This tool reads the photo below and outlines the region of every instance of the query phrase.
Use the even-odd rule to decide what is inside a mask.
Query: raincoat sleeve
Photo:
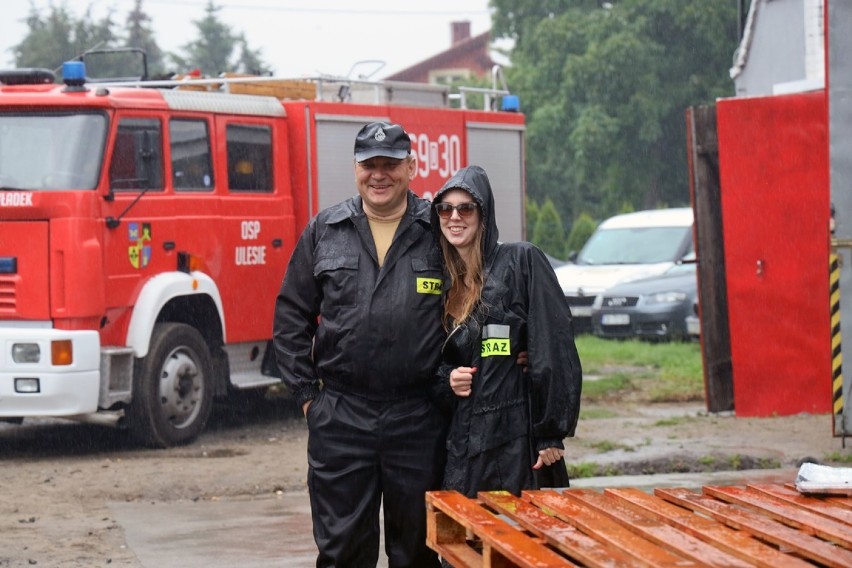
[[[449,383],[450,372],[456,367],[446,362],[442,362],[438,367],[435,373],[430,389],[430,394],[433,401],[438,408],[444,413],[451,414],[455,408],[455,396]]]
[[[574,340],[573,325],[569,307],[553,270],[543,253],[538,249],[532,246],[526,250],[526,266],[524,272],[527,278],[527,343],[529,356],[530,402],[532,432],[536,442],[536,451],[548,447],[562,447],[562,438],[574,436],[579,414],[582,379],[581,364]]]
[[[322,293],[317,280],[314,276],[314,258],[316,225],[315,221],[308,225],[299,240],[289,262],[275,305],[273,339],[275,356],[280,376],[300,407],[307,401],[315,399],[319,392],[319,383],[312,355],[313,340],[317,328]]]

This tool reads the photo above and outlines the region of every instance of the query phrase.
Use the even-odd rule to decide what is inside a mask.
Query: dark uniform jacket
[[[445,335],[440,320],[442,260],[429,226],[429,203],[409,191],[407,211],[401,220],[382,267],[378,266],[376,250],[360,197],[354,197],[320,212],[306,227],[292,255],[276,304],[274,326],[274,346],[282,378],[299,405],[318,396],[320,378],[328,386],[369,396],[393,397],[419,390],[426,392],[439,360],[441,344]]]
[[[538,450],[548,447],[563,447],[562,439],[574,435],[579,415],[582,371],[575,345],[570,310],[552,268],[541,251],[530,243],[498,243],[493,195],[485,172],[475,165],[462,170],[447,182],[434,198],[438,201],[444,192],[454,188],[466,189],[480,206],[485,225],[484,250],[485,280],[481,304],[470,319],[450,334],[443,349],[444,360],[434,385],[436,396],[445,408],[453,409],[453,418],[448,440],[449,461],[445,473],[444,487],[471,494],[480,489],[518,489],[531,486],[522,479],[537,457]],[[467,463],[484,453],[520,441],[529,446],[529,465],[517,464],[514,469],[520,472],[501,487],[477,487],[476,467]],[[457,397],[449,386],[449,371],[458,366],[476,366],[470,397]],[[563,460],[538,472],[535,486],[566,486],[568,481]],[[529,355],[528,373],[517,364],[517,354],[525,349]],[[432,216],[433,231],[440,232],[439,220],[433,209]]]

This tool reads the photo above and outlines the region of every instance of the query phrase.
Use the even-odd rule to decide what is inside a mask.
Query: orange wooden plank
[[[496,512],[513,520],[526,530],[538,536],[567,556],[589,567],[630,567],[647,566],[644,562],[640,562],[618,550],[604,545],[555,517],[551,516],[528,502],[524,501],[505,491],[493,492],[482,492],[478,494],[479,500]]]
[[[630,505],[658,518],[685,532],[703,540],[756,566],[767,568],[775,568],[782,566],[793,568],[803,568],[812,564],[783,553],[773,547],[753,538],[750,534],[733,529],[719,522],[662,500],[638,489],[632,488],[613,488],[604,490],[604,493],[619,499]]]
[[[438,491],[426,493],[427,515],[435,516],[438,511],[443,512],[446,516],[475,534],[482,542],[483,548],[481,565],[492,568],[507,566],[540,567],[556,567],[571,566],[570,562],[552,550],[543,546],[530,537],[483,508],[473,501],[454,491]],[[427,521],[427,544],[443,556],[441,534],[429,533],[430,527],[437,526],[440,521],[434,523]],[[453,542],[454,547],[446,549],[448,555],[452,553],[458,555],[457,547],[459,543]]]
[[[782,503],[775,499],[770,498],[759,492],[736,486],[723,487],[705,486],[703,492],[724,501],[749,507],[797,529],[807,534],[812,534],[828,540],[846,548],[852,548],[852,529],[847,525],[824,517],[806,510],[796,505]]]
[[[703,495],[687,489],[665,489],[659,488],[655,490],[655,495],[670,502],[707,515],[736,529],[746,531],[761,539],[779,546],[783,549],[789,549],[802,556],[833,567],[846,568],[852,565],[852,555],[849,551],[796,530],[770,518],[749,510],[717,500],[709,496]]]
[[[796,490],[780,484],[749,484],[748,488],[775,498],[783,502],[796,505],[809,511],[852,526],[852,510],[842,506],[831,500],[816,495],[805,495]]]
[[[657,516],[645,514],[613,496],[595,491],[575,489],[562,493],[567,497],[575,500],[599,512],[646,539],[681,556],[691,559],[697,563],[712,566],[718,566],[748,568],[751,563],[736,557],[666,523]]]
[[[551,490],[541,490],[537,491],[523,491],[522,497],[550,514],[554,515],[604,544],[615,548],[639,561],[643,561],[648,565],[662,567],[667,566],[676,567],[696,566],[695,562],[673,553],[651,542],[597,511],[574,501],[563,495],[574,490],[566,490],[561,494]]]

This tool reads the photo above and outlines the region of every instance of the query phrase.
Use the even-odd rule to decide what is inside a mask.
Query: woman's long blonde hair
[[[484,283],[482,242],[484,233],[484,224],[480,213],[480,224],[473,243],[471,257],[467,263],[463,259],[455,247],[451,245],[441,233],[440,242],[450,279],[450,287],[444,308],[443,323],[446,330],[450,330],[467,320],[479,304]]]

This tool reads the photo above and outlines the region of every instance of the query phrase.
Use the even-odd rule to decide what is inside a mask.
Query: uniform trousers
[[[437,555],[426,546],[425,491],[440,489],[445,458],[446,428],[441,414],[425,394],[386,398],[339,392],[326,387],[308,408],[307,421],[309,430],[308,451],[308,482],[315,540],[319,550],[316,567],[375,567],[378,561],[380,536],[379,513],[383,506],[385,547],[390,568],[439,566]]]

